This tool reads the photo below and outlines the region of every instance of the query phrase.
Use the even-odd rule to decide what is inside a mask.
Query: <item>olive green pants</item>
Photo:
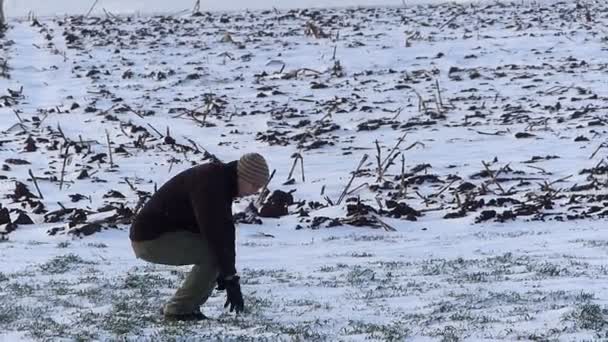
[[[186,231],[179,231],[164,234],[155,240],[132,242],[133,249],[137,257],[151,263],[169,265],[194,265],[179,289],[165,305],[163,310],[164,314],[187,314],[198,310],[200,306],[206,302],[215,287],[219,270],[216,258],[211,251],[207,242],[201,235]]]

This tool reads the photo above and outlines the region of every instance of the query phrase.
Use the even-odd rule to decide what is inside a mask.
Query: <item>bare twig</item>
[[[380,219],[378,215],[372,214],[372,215],[383,228],[384,229],[387,231],[389,231],[393,232],[397,231],[395,228],[389,225],[385,222]]]
[[[388,169],[393,162],[393,161],[402,153],[398,152],[394,154],[385,166],[382,172],[383,176],[388,170]]]
[[[404,150],[407,151],[411,150],[413,148],[418,145],[422,145],[420,146],[424,147],[426,146],[422,143],[418,141],[405,148]]]
[[[508,132],[505,131],[498,131],[493,133],[480,131],[474,131],[477,133],[481,135],[489,135],[502,136]]]
[[[392,119],[392,120],[396,120],[400,115],[402,113],[403,109],[404,108],[400,107],[397,110],[397,112],[393,118]]]
[[[403,142],[406,137],[408,133],[406,131],[399,139],[393,148],[390,152],[388,156],[384,159],[381,165],[381,166],[383,169],[385,165],[391,156],[394,152],[394,151],[398,149],[399,145]]]
[[[161,138],[164,138],[164,135],[161,133],[154,127],[149,123],[146,124],[151,128],[159,135],[160,135]]]
[[[23,121],[21,117],[20,117],[18,112],[17,110],[13,110],[14,113],[18,119],[20,123],[23,123]]]
[[[63,164],[60,177],[60,190],[62,190],[63,185],[64,181],[65,167],[66,167],[69,150],[70,145],[67,145],[66,148],[64,155],[63,162]]]
[[[171,173],[172,169],[173,166],[176,160],[175,158],[172,158],[168,161],[170,161],[170,165],[168,171],[168,173]]]
[[[64,140],[67,145],[68,143],[69,145],[70,141],[66,136],[62,130],[60,125],[58,123],[57,128],[60,134]]]
[[[269,193],[268,188],[268,186],[274,176],[276,172],[276,168],[275,170],[273,170],[265,185],[262,188],[259,195],[257,201],[256,199],[256,203],[258,206],[261,205],[264,200],[268,194]]]
[[[441,94],[441,90],[440,88],[438,79],[435,79],[435,82],[437,90],[439,104],[440,108],[444,109],[443,108],[443,103]]]
[[[302,176],[302,182],[305,182],[304,164],[304,163],[302,155],[300,155],[301,174]]]
[[[123,124],[121,121],[119,124],[119,127],[121,131],[124,135],[126,137],[130,137],[130,136],[124,129]],[[81,142],[82,144],[82,139],[79,135]]]
[[[377,154],[376,153],[377,169],[378,174],[377,181],[380,182],[383,178],[383,169],[381,159],[381,149],[378,140],[375,140],[375,142]]]
[[[131,107],[127,105],[125,105],[126,109],[133,113],[139,117],[143,119],[144,117],[144,116],[140,114],[140,113],[136,111]]]
[[[300,156],[299,152],[294,155],[294,160],[292,166],[288,175],[287,180],[288,181],[293,178],[292,177],[292,176]]]
[[[589,159],[593,159],[597,153],[598,153],[600,149],[605,148],[608,146],[606,143],[603,143],[599,145],[597,149],[593,152]]]
[[[350,195],[365,187],[368,187],[369,185],[368,183],[364,183],[351,190],[346,194],[349,195]]]
[[[543,174],[547,175],[551,175],[551,173],[546,171],[546,170],[540,167],[529,165],[527,167],[539,170]]]
[[[44,198],[41,192],[37,182],[36,178],[33,173],[31,169],[29,169],[28,172],[33,181],[38,193],[40,197],[40,199],[44,199]]]
[[[439,30],[441,30],[446,26],[456,19],[458,17],[466,12],[467,11],[463,10],[462,11],[454,15],[454,16],[439,27]]]
[[[426,113],[427,111],[426,105],[424,100],[420,94],[413,88],[411,88],[417,96],[419,101],[418,104],[418,111],[422,113]]]
[[[90,14],[94,9],[98,2],[98,0],[95,0],[95,2],[93,4],[90,8],[88,12],[86,13],[85,18],[89,16]]]
[[[497,186],[503,195],[506,195],[506,191],[504,189],[497,180],[497,173],[495,173],[489,168],[489,164],[488,164],[484,161],[482,161],[482,163],[484,167],[489,174],[493,183]],[[500,172],[500,171],[501,170],[497,171]]]
[[[428,207],[430,203],[430,201],[427,196],[422,195],[419,191],[415,191],[416,195],[422,199],[426,207]]]
[[[343,191],[339,198],[336,205],[340,205],[347,193],[349,188],[356,177],[358,172],[365,162],[367,160],[368,156],[367,154],[364,154],[358,166],[354,172],[350,180]]]
[[[438,197],[440,195],[457,181],[457,179],[453,179],[449,184],[436,193],[429,196],[430,197]]]
[[[568,175],[570,176],[563,177],[547,184],[550,186],[551,186],[555,184],[566,180],[571,178],[572,177],[574,176],[572,175]]]
[[[402,163],[401,172],[400,185],[399,196],[401,197],[405,196],[406,191],[405,176],[405,156],[404,154],[400,155],[403,157],[401,159]]]
[[[135,192],[137,192],[137,190],[128,179],[126,176],[124,179],[127,184],[131,189],[132,190]]]
[[[191,139],[186,137],[185,138],[194,148],[196,152],[196,153],[200,153],[200,150],[198,144]]]
[[[108,114],[109,112],[113,110],[117,107],[119,106],[119,104],[115,104],[113,105],[109,108],[99,113],[98,115],[101,116]]]
[[[119,17],[103,8],[103,10],[107,17],[111,19],[117,20],[121,19]]]
[[[110,167],[113,168],[114,166],[113,161],[113,157],[112,152],[111,143],[108,131],[107,130],[105,131],[107,140],[109,155],[110,163]]]

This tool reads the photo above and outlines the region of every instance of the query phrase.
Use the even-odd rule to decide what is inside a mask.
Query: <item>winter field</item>
[[[600,2],[519,2],[511,3],[412,5],[391,7],[180,14],[171,16],[123,16],[108,12],[100,15],[13,19],[0,44],[0,340],[307,341],[478,341],[485,340],[584,341],[608,340],[608,233],[604,227],[608,212],[606,78],[608,67],[608,5]],[[223,309],[225,293],[215,293],[202,311],[213,319],[198,323],[166,323],[158,311],[190,269],[148,264],[133,257],[128,237],[128,222],[155,189],[181,170],[215,157],[228,162],[251,150],[264,154],[276,172],[268,187],[272,195],[242,199],[233,207],[238,224],[237,270],[241,273],[247,312],[237,318]]]

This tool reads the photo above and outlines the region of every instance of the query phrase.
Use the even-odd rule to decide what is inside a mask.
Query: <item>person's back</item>
[[[132,241],[142,241],[156,239],[164,233],[180,230],[185,230],[197,233],[201,231],[198,226],[194,212],[192,196],[196,193],[206,197],[211,197],[220,192],[227,193],[225,197],[232,201],[232,197],[236,195],[236,184],[230,184],[230,172],[235,166],[229,164],[209,163],[193,167],[178,174],[158,189],[137,215],[131,228],[130,237]],[[221,227],[209,227],[217,229]],[[205,200],[214,200],[210,198]]]

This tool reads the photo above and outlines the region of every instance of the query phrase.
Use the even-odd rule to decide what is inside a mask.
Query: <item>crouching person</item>
[[[173,320],[199,320],[206,319],[200,308],[207,300],[216,286],[220,290],[226,290],[227,296],[226,307],[230,305],[230,310],[239,313],[245,308],[235,264],[235,228],[232,217],[232,203],[234,198],[254,194],[268,182],[269,173],[266,161],[259,153],[249,153],[244,155],[237,161],[233,161],[226,164],[217,162],[195,166],[177,175],[162,186],[151,198],[137,215],[131,227],[130,234],[133,249],[137,257],[152,263],[170,265],[194,265],[181,286],[162,309],[165,318]]]

